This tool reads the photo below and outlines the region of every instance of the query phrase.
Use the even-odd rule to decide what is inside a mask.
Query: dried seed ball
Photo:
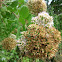
[[[51,34],[56,42],[56,43],[60,43],[61,39],[61,32],[59,32],[55,27],[51,27],[53,28],[47,29],[47,31],[50,35]]]
[[[9,36],[9,38],[11,38],[16,39],[16,35],[15,35],[11,33]]]
[[[25,36],[23,34],[27,31],[24,31],[20,32],[21,34],[20,38],[17,40],[17,45],[20,51],[20,55],[24,56],[26,52],[26,49],[24,48],[26,45],[26,41],[27,43]]]
[[[27,42],[25,47],[28,52],[27,52],[26,56],[30,57],[31,58],[35,58],[33,57],[38,58],[46,59],[48,56],[49,59],[53,58],[54,55],[55,57],[55,52],[56,54],[58,47],[59,42],[60,44],[61,39],[60,32],[54,28],[50,29],[51,28],[47,28],[47,29],[42,26],[36,25],[37,24],[33,24],[29,25],[27,30],[24,34],[25,38],[26,38]],[[60,39],[59,40],[56,38],[55,37],[56,33],[53,32],[57,32],[58,35],[56,36]]]
[[[51,28],[46,29],[48,36],[47,38],[46,36],[47,40],[48,46],[47,44],[46,49],[47,55],[49,59],[54,58],[52,57],[56,55],[55,54],[58,50],[59,43],[61,42],[61,34],[58,30],[53,27]]]
[[[3,48],[7,50],[11,50],[15,48],[16,46],[16,41],[12,38],[5,38],[2,42],[2,44]]]
[[[32,14],[37,15],[39,15],[37,14],[43,11],[46,11],[47,10],[47,6],[44,0],[28,0],[27,5],[28,6],[30,11],[31,11]]]
[[[38,58],[43,58],[41,57],[45,56],[46,52],[45,54],[45,50],[46,44],[44,43],[43,45],[43,41],[44,42],[47,40],[45,39],[46,33],[45,28],[34,24],[31,24],[31,26],[30,24],[26,33],[24,34],[25,38],[26,36],[27,42],[25,47],[27,51],[28,50],[27,54],[26,55],[26,56],[31,57],[32,57],[35,58],[33,57]]]
[[[40,36],[39,35],[43,37],[47,36],[46,35],[46,30],[43,26],[35,25],[37,24],[32,24],[28,26],[28,32],[30,33],[27,33],[31,35],[29,36],[33,35],[34,36],[38,36],[36,35]]]
[[[38,25],[51,28],[53,25],[54,27],[53,17],[51,16],[46,12],[41,12],[37,15],[39,16],[34,17],[33,16],[31,20],[33,20],[31,22]]]
[[[26,45],[26,39],[23,34],[22,36],[21,34],[21,38],[18,40],[17,41],[17,46],[18,46],[20,51],[23,52],[24,52],[25,48],[24,50],[24,46]]]

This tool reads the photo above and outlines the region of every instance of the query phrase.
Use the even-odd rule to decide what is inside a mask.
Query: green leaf
[[[16,60],[13,61],[16,62]]]
[[[39,59],[36,59],[36,62],[39,62]]]
[[[20,14],[19,20],[21,23],[24,31],[25,29],[25,20]]]
[[[17,56],[16,54],[16,58],[19,58],[18,54]]]
[[[22,62],[26,62],[26,58],[24,57],[23,56]]]
[[[18,5],[18,1],[13,1],[11,5],[11,7],[16,7]]]
[[[27,56],[26,58],[26,62],[29,62],[29,58]]]
[[[12,12],[13,10],[11,6],[8,6],[7,9],[8,10]]]
[[[23,5],[24,4],[24,0],[18,0],[19,4],[19,6]]]
[[[17,32],[17,40],[19,37],[21,27],[22,26],[18,27]]]
[[[24,0],[18,0],[19,3],[24,3]]]
[[[1,14],[5,19],[6,15],[6,12],[2,12]]]
[[[39,59],[39,62],[45,62],[41,59]]]
[[[11,12],[17,11],[18,10],[14,7],[13,9],[11,6],[8,6],[7,9],[8,10]]]
[[[24,19],[28,17],[29,13],[29,10],[27,6],[25,5],[21,6],[21,7],[19,11],[19,15],[21,15]]]
[[[25,25],[25,21],[23,17],[20,15],[19,20],[21,23],[21,24]]]
[[[30,15],[25,19],[29,22],[28,23],[27,25],[30,25],[31,24],[31,20],[33,16],[32,14],[28,14]]]
[[[3,12],[7,10],[7,6],[6,8],[5,6],[1,8],[2,13]]]

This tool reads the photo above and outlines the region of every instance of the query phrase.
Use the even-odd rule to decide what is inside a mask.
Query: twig
[[[20,19],[19,18],[14,12],[12,12],[16,17],[16,18]],[[2,1],[2,5],[3,3],[7,8],[8,6],[4,3]]]
[[[2,0],[0,0],[0,7],[2,6],[2,2],[1,4]]]
[[[17,17],[16,15],[13,11],[12,13],[19,19],[18,15]]]
[[[2,4],[4,4],[7,8],[8,6],[2,2]]]

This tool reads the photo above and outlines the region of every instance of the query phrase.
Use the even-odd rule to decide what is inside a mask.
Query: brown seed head
[[[28,26],[28,30],[24,33],[24,35],[27,41],[25,48],[26,48],[27,52],[26,56],[33,58],[35,57],[36,58],[44,58],[44,59],[48,57],[50,59],[54,56],[55,56],[56,51],[57,53],[58,46],[61,40],[61,37],[60,32],[53,27],[52,29],[48,28],[47,29],[38,25],[32,24]],[[47,35],[48,33],[48,37]],[[55,32],[56,32],[56,33],[55,34]],[[57,38],[58,38],[58,39],[57,40]]]
[[[3,48],[7,50],[11,50],[15,48],[16,46],[16,41],[12,38],[5,38],[2,42],[2,44]]]
[[[37,14],[43,11],[47,11],[47,6],[44,0],[28,0],[27,6],[28,6],[30,11],[31,11],[32,14],[37,15],[39,15]]]

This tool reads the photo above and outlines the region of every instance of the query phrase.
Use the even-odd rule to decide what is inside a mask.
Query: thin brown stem
[[[3,4],[7,7],[8,7],[5,3],[1,2]]]
[[[17,17],[16,15],[13,11],[12,13],[19,19],[18,15]]]
[[[12,12],[16,17],[16,18],[20,19],[19,18],[14,12]],[[2,5],[3,3],[7,8],[8,6],[4,3],[2,1]]]
[[[2,7],[2,2],[1,4],[2,0],[0,0],[0,7]]]

